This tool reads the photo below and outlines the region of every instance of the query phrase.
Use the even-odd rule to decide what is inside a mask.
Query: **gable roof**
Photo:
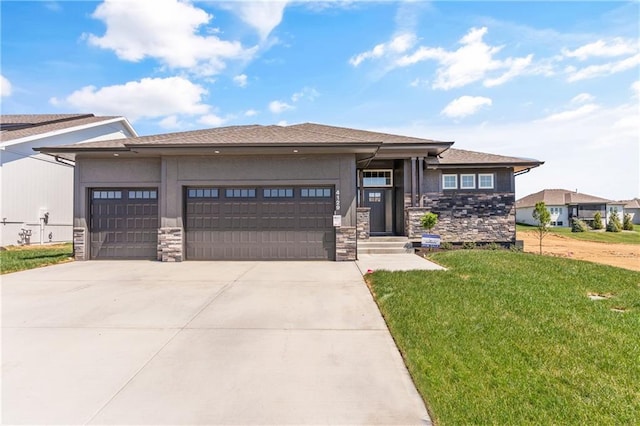
[[[516,208],[534,207],[536,203],[542,201],[548,206],[550,206],[584,204],[621,204],[621,202],[611,200],[599,197],[567,190],[563,189],[545,189],[536,193],[528,195],[516,201]]]
[[[633,198],[635,199],[627,200],[623,200],[619,202],[621,203],[625,203],[624,208],[627,209],[640,209],[640,199],[638,198]]]
[[[135,131],[124,117],[112,116],[96,116],[93,114],[23,114],[21,115],[0,115],[0,140],[3,145],[9,145],[33,139],[37,137],[46,137],[53,134],[69,132],[81,128],[121,121],[131,134],[137,136]]]

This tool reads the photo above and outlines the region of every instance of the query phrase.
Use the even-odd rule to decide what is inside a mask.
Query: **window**
[[[475,189],[475,174],[464,174],[460,175],[460,188],[465,189]]]
[[[557,226],[563,226],[563,221],[557,221]]]
[[[293,188],[265,188],[263,191],[263,198],[293,198]]]
[[[128,198],[131,199],[156,199],[157,197],[157,192],[154,190],[132,190],[128,192]]]
[[[230,188],[225,190],[225,196],[228,198],[256,198],[256,190],[252,188],[251,189],[247,188]]]
[[[457,189],[457,175],[453,174],[447,174],[443,175],[443,189]]]
[[[481,189],[493,189],[494,187],[494,175],[492,174],[479,174],[478,177],[479,182],[479,186],[477,186]]]
[[[219,192],[217,188],[189,188],[187,194],[189,198],[218,198]]]
[[[93,199],[121,199],[122,197],[122,191],[106,190],[94,190],[93,193]]]
[[[330,188],[301,188],[301,197],[305,198],[309,198],[313,197],[318,198],[327,198],[332,196],[332,192]]]
[[[363,170],[363,186],[368,187],[389,187],[393,185],[392,174],[392,170]]]
[[[368,195],[368,201],[371,202],[381,202],[382,200],[382,196],[381,192],[369,192]]]

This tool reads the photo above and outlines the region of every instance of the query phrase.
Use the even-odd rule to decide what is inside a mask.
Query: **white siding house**
[[[537,202],[543,201],[551,215],[551,226],[558,226],[569,227],[573,219],[580,219],[589,222],[593,222],[595,213],[600,212],[602,219],[602,223],[605,227],[610,217],[616,211],[621,221],[624,213],[624,202],[618,202],[590,195],[562,189],[547,189],[531,194],[516,201],[516,223],[532,225],[537,224],[532,215]]]
[[[45,115],[0,115],[0,246],[28,243],[35,244],[43,242],[63,242],[72,240],[73,210],[73,182],[74,166],[73,162],[36,152],[32,148],[39,147],[65,145],[83,142],[117,139],[137,136],[135,131],[124,117],[97,117],[92,114],[50,114]]]

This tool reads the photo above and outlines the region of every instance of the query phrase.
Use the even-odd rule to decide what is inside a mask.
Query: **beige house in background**
[[[611,214],[617,214],[622,221],[626,203],[563,189],[545,189],[536,193],[524,197],[516,201],[516,219],[517,223],[532,225],[537,224],[532,215],[535,208],[536,203],[543,201],[551,215],[551,226],[570,227],[572,219],[580,219],[589,223],[593,222],[595,213],[600,212],[604,226],[608,221]]]

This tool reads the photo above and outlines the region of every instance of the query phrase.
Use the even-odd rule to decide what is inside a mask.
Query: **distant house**
[[[632,223],[636,224],[640,224],[640,198],[635,198],[631,200],[621,201],[621,203],[624,203],[624,214],[628,213],[631,217]]]
[[[609,219],[610,215],[616,212],[622,221],[625,202],[615,201],[564,189],[546,189],[526,196],[516,201],[516,223],[535,225],[536,223],[532,216],[536,203],[543,201],[551,214],[551,226],[568,227],[573,219],[580,219],[592,224],[596,212],[600,212],[604,226]]]
[[[31,242],[29,243],[71,241],[73,232],[73,190],[74,162],[43,154],[34,151],[33,147],[68,145],[83,142],[118,139],[137,136],[135,131],[124,117],[98,117],[91,114],[40,114],[38,115],[0,115],[0,246]]]

